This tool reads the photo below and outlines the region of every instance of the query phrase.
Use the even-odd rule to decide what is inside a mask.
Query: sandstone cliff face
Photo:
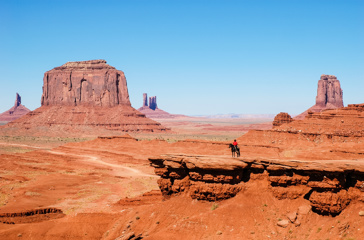
[[[293,118],[300,120],[302,119],[310,112],[320,112],[326,109],[334,109],[343,107],[343,92],[341,88],[339,80],[333,75],[326,75],[322,74],[318,82],[318,86],[316,100],[316,104],[304,112]]]
[[[41,101],[42,106],[58,105],[71,106],[87,105],[90,106],[104,106],[111,107],[119,105],[130,105],[129,97],[126,80],[123,72],[107,64],[105,60],[92,60],[88,61],[69,62],[61,66],[48,71],[44,74],[43,85],[43,93]]]
[[[165,195],[172,195],[184,192],[192,198],[201,200],[216,201],[231,198],[244,191],[249,184],[262,181],[258,184],[268,184],[268,190],[278,199],[287,199],[308,200],[314,212],[325,215],[337,215],[351,204],[364,204],[364,164],[362,160],[364,152],[364,104],[352,104],[347,107],[333,110],[328,110],[318,113],[310,113],[303,121],[295,121],[278,126],[270,130],[252,130],[237,139],[242,157],[236,158],[221,156],[170,154],[149,158],[150,163],[155,169],[155,173],[161,177],[158,181],[161,192]]]
[[[277,199],[291,199],[304,198],[310,201],[313,210],[318,213],[325,214],[337,215],[352,202],[357,201],[364,202],[364,162],[354,160],[345,162],[329,161],[319,161],[287,160],[252,158],[241,158],[235,159],[222,156],[170,155],[163,155],[159,157],[149,158],[150,163],[155,169],[155,173],[161,177],[158,181],[161,192],[165,195],[177,194],[185,191],[193,199],[213,201],[228,199],[243,191],[247,182],[268,179],[269,189]]]
[[[331,75],[321,75],[321,77],[319,81],[318,80],[318,85],[316,101],[316,105],[319,106],[331,109],[334,108],[338,108],[343,107],[343,92],[340,86],[340,83],[335,76]]]
[[[21,98],[19,94],[17,92],[15,102],[13,107],[6,111],[0,114],[0,121],[4,121],[7,122],[15,120],[27,114],[30,110],[21,104]]]

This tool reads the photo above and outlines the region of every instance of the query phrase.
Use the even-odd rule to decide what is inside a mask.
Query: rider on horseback
[[[236,150],[238,150],[239,149],[237,141],[236,142],[235,138],[233,144]]]
[[[234,142],[231,144],[230,142],[229,147],[230,149],[231,147],[232,157],[235,157],[235,152],[238,158],[239,156],[240,158],[240,150],[238,146],[238,143],[236,141],[235,139]]]

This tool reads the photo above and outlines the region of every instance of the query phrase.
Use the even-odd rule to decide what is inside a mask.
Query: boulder
[[[293,223],[296,221],[297,217],[297,212],[291,212],[287,214],[287,218]]]
[[[289,224],[289,221],[287,220],[281,220],[277,222],[277,225],[280,227],[286,228]]]
[[[298,214],[301,215],[306,215],[311,211],[312,207],[309,205],[303,205],[299,207],[298,208]]]

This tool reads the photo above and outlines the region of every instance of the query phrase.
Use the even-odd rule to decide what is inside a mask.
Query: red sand
[[[166,153],[177,154],[231,156],[226,142],[192,140],[172,143],[156,139],[140,141],[127,137],[103,138],[77,143],[68,143],[50,150],[46,145],[36,149],[30,142],[26,148],[33,151],[22,153],[12,153],[2,149],[0,157],[0,233],[1,239],[169,239],[361,239],[364,234],[364,217],[359,215],[364,209],[363,199],[354,201],[337,216],[325,216],[312,211],[304,212],[298,210],[309,206],[309,201],[303,197],[292,199],[280,199],[275,196],[265,175],[254,174],[250,176],[251,181],[246,182],[242,191],[232,198],[217,202],[194,200],[184,193],[163,198],[156,183],[159,178],[149,164],[148,158]],[[320,139],[297,139],[298,133],[286,133],[282,124],[281,130],[267,131],[253,131],[238,139],[243,156],[266,157],[284,159],[358,159],[363,160],[363,137],[345,138],[353,141],[340,142],[340,136],[334,137],[329,141],[323,132]],[[287,220],[289,215],[297,211],[300,218],[299,226],[290,223],[285,229],[276,224],[281,220]],[[2,141],[2,146],[14,147],[16,143]],[[203,128],[210,128],[209,123],[201,123]]]

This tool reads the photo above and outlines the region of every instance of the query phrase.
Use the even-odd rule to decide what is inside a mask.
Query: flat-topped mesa
[[[332,109],[333,108],[339,108],[344,106],[343,103],[343,92],[341,88],[339,80],[337,80],[336,76],[332,75],[326,75],[322,74],[318,82],[318,86],[316,100],[316,105],[319,106]]]
[[[54,136],[61,137],[65,136],[69,137],[90,136],[105,136],[118,135],[122,132],[161,132],[169,130],[159,123],[148,118],[143,114],[134,109],[130,103],[126,80],[123,72],[107,64],[105,60],[90,60],[92,61],[70,62],[46,72],[43,79],[44,83],[43,87],[42,106],[27,114],[20,119],[13,121],[5,126],[0,126],[0,134],[6,135],[23,134],[33,136]],[[20,101],[17,98],[16,105]]]
[[[106,60],[101,60],[92,60],[82,61],[68,62],[59,67],[58,67],[53,68],[57,70],[70,69],[79,69],[77,70],[84,69],[115,69],[115,67],[113,67],[107,64]]]
[[[90,60],[88,61],[68,62],[61,66],[48,71],[44,74],[43,85],[43,92],[41,102],[42,106],[57,106],[61,105],[68,106],[77,106],[81,105],[92,106],[102,106],[111,107],[119,105],[126,105],[131,106],[128,92],[126,79],[124,73],[107,64],[105,60]]]

